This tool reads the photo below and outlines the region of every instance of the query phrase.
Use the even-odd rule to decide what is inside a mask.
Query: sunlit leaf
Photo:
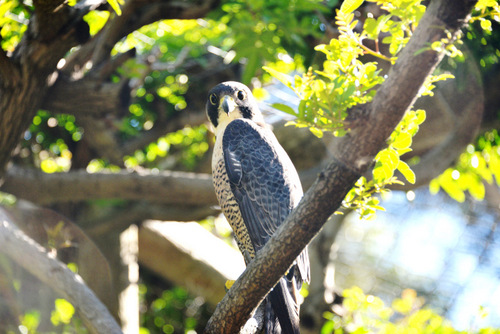
[[[56,299],[55,302],[55,308],[51,316],[51,322],[56,326],[60,323],[69,324],[75,312],[75,309],[72,304],[67,301],[64,299]]]
[[[286,113],[294,116],[297,114],[293,108],[287,105],[279,103],[276,103],[272,104],[272,107],[276,109]]]
[[[291,77],[272,68],[265,66],[264,65],[263,69],[277,79],[288,87],[291,88],[293,88],[293,82],[292,77]]]
[[[322,133],[324,132],[319,129],[315,127],[311,127],[309,128],[310,130],[316,137],[321,138],[322,138],[324,134]]]
[[[383,164],[387,165],[388,168],[393,170],[397,168],[400,161],[398,153],[394,150],[389,148],[389,149],[382,150],[378,155],[377,154],[376,160],[381,162]]]
[[[416,182],[416,178],[415,173],[411,169],[408,164],[403,161],[399,161],[397,168],[403,175],[409,183],[413,184]]]
[[[408,133],[400,132],[402,133],[399,133],[395,140],[392,144],[391,146],[396,149],[398,150],[401,149],[406,149],[410,147],[412,142],[412,136]]]
[[[113,9],[116,13],[117,15],[121,15],[122,12],[121,11],[120,5],[124,4],[124,0],[107,0],[108,3]]]

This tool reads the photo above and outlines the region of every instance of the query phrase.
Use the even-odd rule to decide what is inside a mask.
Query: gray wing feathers
[[[237,119],[228,124],[224,132],[223,141],[223,151],[226,170],[234,196],[238,205],[255,252],[259,251],[284,221],[296,205],[302,196],[302,190],[298,176],[292,163],[271,132],[256,125],[246,119]],[[296,263],[274,288],[267,297],[273,307],[266,312],[266,333],[299,333],[298,317],[299,307],[296,294],[304,280],[309,280],[309,261],[306,248],[297,258]],[[276,315],[279,319],[279,323],[275,320]]]
[[[277,228],[286,218],[296,204],[296,199],[301,197],[302,193],[300,184],[291,184],[290,179],[285,173],[284,164],[291,163],[288,157],[281,156],[266,136],[275,136],[271,132],[263,134],[264,130],[246,120],[239,119],[230,123],[224,132],[223,143],[224,158],[231,187],[240,208],[246,226],[256,252],[261,249]],[[286,172],[290,173],[290,168],[286,168]]]

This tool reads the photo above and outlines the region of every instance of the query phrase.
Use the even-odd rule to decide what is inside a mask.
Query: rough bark
[[[68,102],[74,102],[74,114],[89,109],[94,111],[101,101],[108,100],[99,98],[110,91],[113,98],[98,112],[102,113],[114,107],[122,107],[127,98],[128,89],[123,82],[113,87],[106,83],[106,79],[103,75],[107,68],[113,68],[110,63],[116,65],[119,61],[110,60],[110,52],[113,47],[122,37],[146,24],[162,19],[189,19],[202,17],[219,3],[215,0],[203,2],[146,1],[132,0],[126,2],[121,16],[114,16],[99,33],[89,40],[89,28],[83,17],[87,12],[96,8],[106,1],[83,1],[72,7],[59,0],[51,1],[34,1],[34,10],[27,31],[11,56],[1,49],[0,57],[0,180],[2,180],[6,166],[16,145],[38,109],[42,107],[54,108],[57,113],[67,109]],[[91,94],[86,96],[81,94],[71,94],[72,98],[83,97],[96,97],[90,105],[81,100],[68,101],[65,92],[72,87]],[[80,81],[75,78],[83,78],[85,65],[89,60],[93,61],[91,74],[96,70],[100,75],[97,81],[88,80]],[[58,72],[57,65],[72,47],[81,45],[80,49],[66,59],[66,65]],[[56,99],[47,98],[49,92],[55,93]],[[59,74],[72,80],[64,79],[56,80]],[[58,82],[53,91],[49,89]]]
[[[55,80],[53,74],[58,62],[70,48],[84,41],[89,37],[88,26],[82,19],[81,15],[86,9],[80,10],[62,4],[58,1],[40,1],[35,3],[35,11],[27,30],[12,56],[7,56],[3,51],[0,60],[0,67],[3,75],[0,87],[0,181],[2,177],[13,150],[41,104],[50,84]]]
[[[343,138],[340,154],[330,162],[307,192],[297,208],[292,213],[250,264],[219,304],[205,330],[206,333],[237,333],[263,298],[285,272],[302,250],[318,232],[331,214],[339,207],[345,195],[359,177],[368,167],[377,153],[384,146],[385,141],[414,101],[425,79],[436,67],[443,55],[428,49],[417,54],[431,43],[446,37],[447,33],[456,34],[474,5],[476,1],[467,1],[438,0],[432,1],[414,34],[371,103],[351,111],[352,130],[349,135]]]
[[[84,171],[78,171],[65,173],[47,174],[37,170],[31,169],[10,168],[4,184],[2,190],[39,204],[44,204],[58,202],[73,202],[98,198],[117,199],[146,200],[151,202],[176,204],[181,205],[194,204],[199,205],[208,204],[212,205],[216,203],[211,176],[207,174],[199,174],[184,172],[163,171],[156,174],[123,171],[118,173],[95,173],[91,174]]]
[[[77,116],[93,116],[114,115],[118,114],[123,115],[127,110],[130,98],[130,90],[127,80],[123,80],[118,83],[102,82],[101,80],[93,78],[86,78],[76,81],[72,81],[66,78],[60,78],[49,91],[48,95],[41,107],[54,113],[58,113],[71,114]]]
[[[5,176],[5,181],[0,190],[41,205],[83,201],[95,199],[118,199],[142,201],[149,201],[151,205],[166,204],[187,207],[202,207],[217,205],[211,174],[174,171],[154,172],[147,170],[133,172],[123,171],[116,173],[88,173],[82,170],[72,172],[48,174],[36,169],[28,169],[15,166],[9,168]],[[301,180],[305,188],[310,187],[320,169],[313,168],[300,173]],[[165,210],[159,210],[152,207],[154,215],[148,218],[171,220]],[[146,210],[134,209],[138,212],[144,213]]]

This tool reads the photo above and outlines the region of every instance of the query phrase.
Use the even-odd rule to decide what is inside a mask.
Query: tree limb
[[[59,293],[70,302],[78,311],[87,327],[91,332],[96,334],[103,333],[118,334],[122,332],[119,326],[106,308],[85,284],[81,277],[71,271],[67,266],[60,262],[52,256],[41,246],[18,229],[7,216],[0,212],[0,251],[6,254],[12,259],[43,282]]]
[[[326,320],[323,315],[325,311],[332,311],[332,307],[338,307],[341,302],[338,292],[337,294],[334,273],[334,258],[336,254],[332,246],[342,226],[343,226],[349,210],[343,210],[343,214],[336,215],[332,215],[319,233],[308,246],[308,250],[310,259],[311,280],[309,284],[308,295],[301,307],[301,328],[307,333],[318,333],[322,327]]]
[[[156,221],[146,221],[139,230],[139,259],[140,263],[176,285],[185,287],[193,294],[203,296],[211,305],[216,305],[225,294],[224,284],[229,279],[235,280],[244,269],[243,258],[239,252],[206,230],[197,223],[163,222]]]
[[[182,172],[163,171],[156,174],[148,172],[141,173],[124,171],[117,173],[89,173],[82,171],[49,174],[33,169],[24,169],[13,167],[8,170],[5,182],[0,189],[39,204],[45,204],[57,202],[71,202],[102,198],[113,199],[146,200],[156,203],[165,203],[186,205],[190,204],[201,205],[205,204],[216,205],[216,200],[210,175]]]
[[[105,26],[102,30],[70,57],[63,69],[66,72],[71,72],[75,67],[83,64],[92,59],[93,65],[98,65],[109,56],[110,52],[116,43],[122,38],[143,26],[162,19],[194,19],[203,17],[218,4],[219,0],[214,0],[198,2],[184,2],[151,0],[147,1],[133,0],[129,0],[122,8],[122,14],[119,16],[114,16]]]
[[[117,132],[112,122],[105,119],[95,118],[94,117],[81,115],[78,119],[78,123],[83,127],[85,132],[83,139],[88,145],[92,149],[93,155],[107,160],[111,163],[124,168],[123,156],[120,150],[117,136]]]
[[[60,77],[47,93],[47,99],[42,103],[42,108],[54,113],[62,113],[78,116],[92,116],[113,115],[117,114],[124,115],[127,110],[130,97],[130,89],[128,85],[128,80],[122,80],[117,83],[105,82],[92,78],[85,78],[75,81]]]
[[[212,180],[210,174],[173,171],[164,171],[155,173],[148,170],[137,172],[123,171],[116,173],[88,173],[83,170],[49,174],[35,169],[30,169],[13,166],[6,171],[4,183],[0,186],[0,190],[35,203],[44,205],[55,203],[73,202],[97,199],[116,199],[149,201],[151,205],[165,204],[202,207],[217,205]],[[319,168],[312,168],[299,174],[306,189],[311,184],[320,170]],[[162,219],[173,218],[165,210],[152,210],[157,215],[148,218]],[[144,210],[140,210],[139,214],[144,214]]]
[[[132,224],[139,224],[143,221],[149,219],[167,221],[198,221],[209,216],[216,216],[220,211],[209,205],[202,206],[192,205],[166,205],[163,203],[153,203],[145,201],[140,201],[136,203],[131,203],[124,208],[115,209],[111,212],[99,217],[84,217],[76,223],[84,229],[89,236],[94,237],[111,233],[112,231],[123,230]]]
[[[206,327],[205,333],[237,333],[268,292],[285,272],[304,248],[319,231],[327,219],[341,204],[344,197],[359,177],[368,167],[404,114],[414,101],[425,79],[435,68],[443,56],[428,48],[431,42],[447,37],[448,32],[455,36],[476,2],[468,0],[436,0],[431,2],[417,29],[371,103],[360,107],[350,113],[353,126],[352,131],[342,139],[342,149],[339,156],[333,158],[304,196],[302,200],[250,264],[219,304]]]
[[[11,85],[15,85],[19,84],[20,77],[20,73],[18,68],[13,64],[11,60],[7,55],[4,49],[0,47],[0,85],[2,86]],[[1,42],[1,35],[0,40]]]

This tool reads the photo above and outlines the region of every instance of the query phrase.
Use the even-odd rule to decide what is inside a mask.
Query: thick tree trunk
[[[12,56],[8,56],[1,49],[0,66],[0,117],[0,180],[2,179],[6,166],[15,147],[37,111],[41,105],[49,86],[53,83],[57,76],[55,72],[57,64],[70,48],[88,39],[89,35],[88,26],[83,20],[77,9],[61,4],[61,1],[34,1],[35,11],[27,30]]]

